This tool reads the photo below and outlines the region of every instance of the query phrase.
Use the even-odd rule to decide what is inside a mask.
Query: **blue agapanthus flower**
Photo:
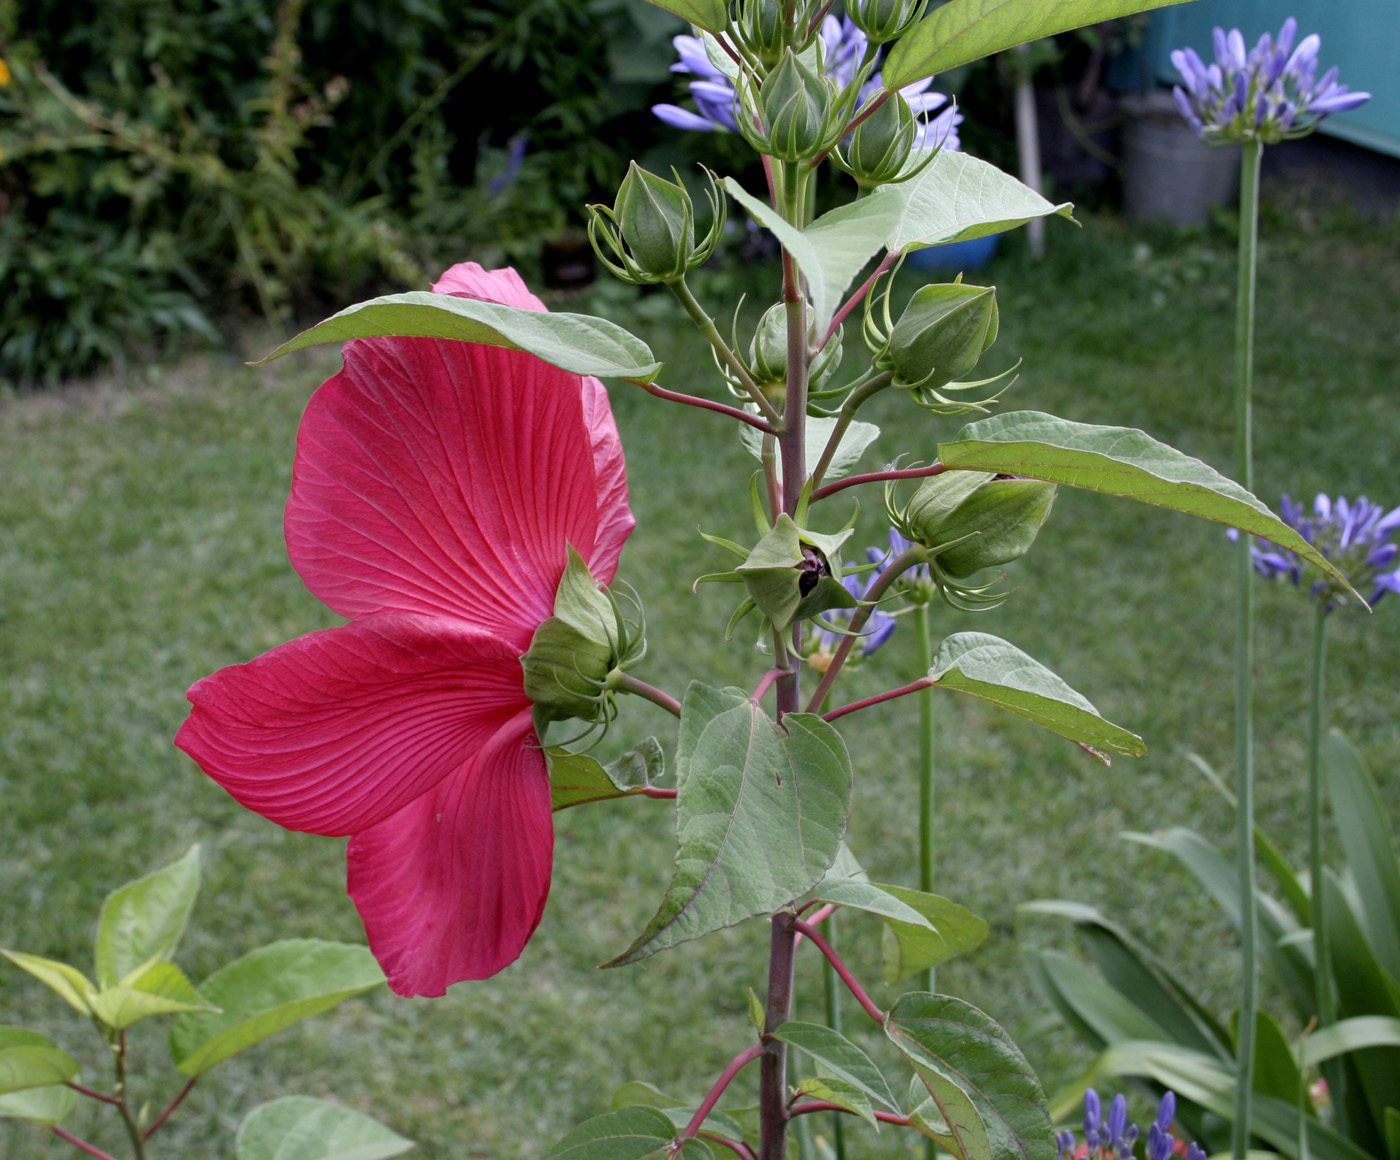
[[[1111,1100],[1108,1118],[1103,1117],[1100,1099],[1096,1091],[1091,1088],[1085,1090],[1084,1145],[1080,1146],[1072,1128],[1056,1133],[1057,1160],[1132,1160],[1134,1145],[1140,1134],[1137,1125],[1127,1123],[1126,1098],[1120,1093]],[[1167,1160],[1176,1155],[1184,1155],[1187,1160],[1206,1160],[1206,1153],[1194,1142],[1182,1148],[1171,1133],[1176,1106],[1176,1096],[1168,1090],[1161,1099],[1156,1117],[1149,1130],[1145,1151],[1147,1160]]]
[[[831,630],[835,628],[847,629],[855,610],[840,609],[823,612],[808,622],[804,652],[810,665],[825,673],[846,634]],[[867,658],[883,646],[897,627],[895,618],[876,607],[871,612],[852,651],[851,660]],[[849,575],[843,577],[842,584],[857,600],[863,599],[876,575],[872,573],[867,576]]]
[[[1211,143],[1257,140],[1266,145],[1310,134],[1326,115],[1355,108],[1370,98],[1368,92],[1353,92],[1338,82],[1338,68],[1329,69],[1320,79],[1316,75],[1320,37],[1310,34],[1294,47],[1297,21],[1289,16],[1276,39],[1265,32],[1251,51],[1239,30],[1214,29],[1215,62],[1207,65],[1193,48],[1175,49],[1170,58],[1185,82],[1172,90],[1177,108],[1199,136]]]
[[[894,590],[912,605],[928,604],[937,594],[937,585],[927,563],[918,565],[904,572],[894,584]],[[870,563],[881,564],[896,558],[915,545],[894,528],[890,528],[888,533],[889,543],[888,551],[873,547],[866,548],[867,559]]]
[[[694,74],[697,78],[688,85],[697,109],[695,113],[674,104],[657,104],[651,110],[672,127],[704,131],[738,131],[735,115],[736,94],[731,80],[711,61],[701,38],[681,34],[672,39],[680,59],[670,67],[673,72]],[[921,122],[916,146],[920,148],[939,146],[955,150],[961,148],[957,128],[963,119],[946,95],[928,90],[933,78],[925,78],[899,90]],[[846,18],[825,17],[820,34],[824,73],[840,87],[850,83],[866,51],[867,36]],[[862,104],[884,85],[878,71],[862,86],[859,99]]]
[[[1334,500],[1321,493],[1315,499],[1311,514],[1285,494],[1279,501],[1282,520],[1297,531],[1348,579],[1373,607],[1387,591],[1400,593],[1400,545],[1395,538],[1400,529],[1400,506],[1388,512],[1364,497],[1351,501],[1339,496]],[[1348,601],[1347,595],[1332,578],[1317,575],[1317,570],[1295,554],[1263,539],[1250,544],[1255,569],[1267,578],[1287,577],[1296,585],[1308,584],[1310,595],[1329,610]]]

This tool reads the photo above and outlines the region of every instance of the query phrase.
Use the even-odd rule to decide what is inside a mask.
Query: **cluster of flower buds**
[[[545,620],[535,632],[528,652],[521,659],[525,692],[534,705],[535,724],[542,735],[548,723],[573,719],[606,725],[615,715],[614,695],[608,677],[615,670],[626,670],[642,659],[646,650],[643,625],[626,620],[614,594],[600,588],[577,552],[570,545],[567,564],[557,590],[553,616]]]
[[[966,582],[978,572],[1007,564],[1028,552],[1049,515],[1056,491],[1055,483],[972,471],[945,471],[926,480],[902,509],[895,503],[893,484],[886,488],[886,510],[891,523],[903,539],[924,549],[930,578],[942,598],[954,606],[968,611],[1000,604],[1002,596],[991,591],[996,582],[978,586]]]
[[[846,7],[847,15],[853,25],[863,32],[870,44],[880,45],[898,38],[911,28],[922,16],[929,0],[848,0]]]
[[[955,414],[984,409],[1000,392],[976,401],[954,399],[944,392],[964,392],[1010,380],[1015,368],[988,379],[964,382],[959,377],[972,371],[997,336],[999,320],[995,288],[958,283],[925,285],[913,294],[899,320],[892,323],[889,307],[891,282],[883,295],[867,299],[863,334],[878,369],[892,373],[894,386],[908,391],[920,405],[939,414]],[[883,322],[876,319],[876,310],[883,311]]]
[[[1138,1125],[1128,1123],[1126,1099],[1121,1093],[1113,1097],[1106,1120],[1102,1115],[1102,1107],[1097,1091],[1086,1088],[1084,1099],[1085,1114],[1083,1122],[1085,1144],[1079,1145],[1072,1128],[1056,1133],[1057,1160],[1132,1160],[1135,1144],[1140,1135]],[[1166,1091],[1160,1101],[1157,1115],[1148,1133],[1145,1151],[1146,1160],[1169,1160],[1174,1156],[1183,1156],[1187,1160],[1206,1160],[1206,1152],[1195,1142],[1184,1146],[1171,1135],[1177,1100],[1173,1092]]]
[[[709,171],[706,198],[711,208],[711,226],[698,245],[695,239],[693,202],[674,169],[675,182],[668,182],[632,162],[612,208],[598,204],[590,205],[589,237],[599,258],[619,279],[636,284],[672,283],[709,259],[724,232],[726,203]]]
[[[1297,24],[1291,16],[1284,23],[1276,40],[1265,32],[1252,50],[1248,50],[1240,30],[1214,29],[1215,62],[1208,66],[1192,48],[1174,50],[1170,58],[1184,79],[1184,86],[1175,86],[1173,95],[1179,111],[1201,138],[1212,143],[1258,141],[1266,145],[1310,134],[1326,115],[1355,108],[1369,99],[1370,93],[1352,91],[1337,82],[1338,70],[1334,67],[1318,79],[1316,75],[1320,38],[1315,34],[1307,36],[1294,48]]]
[[[731,30],[739,44],[767,67],[772,67],[782,58],[785,48],[791,47],[798,52],[804,52],[816,37],[820,23],[816,18],[819,5],[810,0],[795,0],[790,4],[784,0],[740,0]],[[792,22],[788,24],[789,8]]]

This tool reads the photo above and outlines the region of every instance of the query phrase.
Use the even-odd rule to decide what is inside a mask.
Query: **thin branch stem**
[[[117,1160],[112,1155],[100,1149],[73,1135],[56,1125],[50,1125],[51,1130],[57,1135],[82,1151],[101,1160]]]
[[[106,1103],[120,1105],[123,1101],[118,1097],[112,1096],[101,1093],[70,1081],[66,1081],[65,1085],[81,1094]]]
[[[931,477],[949,470],[945,465],[938,463],[929,467],[905,469],[894,469],[858,475],[850,476],[814,490],[811,496],[811,501],[816,502],[849,487],[871,483]]]
[[[712,319],[695,298],[683,279],[670,284],[670,289],[685,309],[698,329],[740,382],[763,414],[775,428],[781,426],[782,421],[777,410],[751,376],[748,369],[724,340]]]
[[[846,432],[860,407],[869,399],[888,386],[893,377],[891,372],[881,372],[853,391],[843,403],[832,432],[812,473],[812,488],[817,490]]]
[[[1326,659],[1326,634],[1327,612],[1325,603],[1319,602],[1317,606],[1312,646],[1308,727],[1308,780],[1310,909],[1309,924],[1313,933],[1315,968],[1315,1013],[1320,1026],[1327,1026],[1335,1021],[1324,909],[1321,767],[1321,749]]]
[[[786,1153],[787,1114],[785,1097],[787,1065],[787,1045],[780,1040],[765,1037],[760,1067],[760,1160],[783,1160]],[[785,910],[772,916],[769,974],[764,1033],[767,1037],[790,1017],[794,984],[796,919]]]
[[[934,828],[934,733],[932,680],[919,697],[919,749],[920,795],[919,829],[920,849],[920,890],[928,895],[933,892],[934,872],[933,832]],[[928,603],[916,605],[914,617],[921,671],[927,673],[933,668],[931,630]],[[926,989],[931,993],[936,992],[936,970],[931,965],[927,970]]]
[[[764,1044],[759,1043],[750,1046],[735,1056],[725,1068],[681,1134],[680,1139],[692,1138],[698,1134],[703,1123],[731,1081],[748,1064],[764,1055],[766,1049]]]
[[[614,689],[640,696],[679,718],[682,711],[680,702],[665,692],[627,673],[615,669],[608,677],[608,686]]]
[[[776,680],[783,677],[792,675],[790,667],[773,667],[765,674],[756,687],[750,698],[755,704],[759,703]]]
[[[822,714],[823,719],[829,723],[845,715],[894,699],[930,688],[938,682],[929,678],[922,678],[907,685],[865,698]]]
[[[732,1140],[714,1133],[700,1132],[697,1137],[712,1143],[724,1146],[744,1160],[756,1160],[755,1153],[745,1142]]]
[[[837,1104],[826,1101],[814,1100],[791,1106],[788,1116],[793,1117],[827,1111],[836,1111],[851,1114],[849,1110]],[[912,1118],[891,1113],[874,1111],[875,1118],[881,1122],[907,1127],[912,1126]]]
[[[892,269],[898,259],[898,251],[889,251],[869,277],[847,300],[838,311],[830,324],[821,344],[824,347],[854,308],[864,299],[879,278]]]
[[[143,1138],[149,1139],[162,1125],[167,1119],[180,1105],[198,1081],[199,1076],[195,1076],[188,1081],[174,1099],[160,1115],[145,1131]]]
[[[656,397],[720,413],[745,423],[767,434],[775,434],[775,428],[765,419],[727,404],[662,388],[653,383],[645,383],[635,379],[626,379]]]
[[[678,790],[658,787],[646,787],[636,791],[635,796],[642,796],[650,798],[672,800],[678,796]]]
[[[811,940],[827,959],[861,1006],[872,1019],[883,1027],[886,1020],[886,1013],[873,1002],[822,934],[815,927],[801,919],[793,919],[791,924],[792,928]]]

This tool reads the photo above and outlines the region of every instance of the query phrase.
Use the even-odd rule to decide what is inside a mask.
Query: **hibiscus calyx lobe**
[[[550,722],[578,719],[592,724],[609,722],[615,714],[609,675],[616,669],[626,669],[640,660],[646,649],[641,625],[632,623],[624,615],[615,597],[598,586],[581,556],[570,545],[567,564],[557,590],[554,613],[536,629],[528,652],[521,658],[526,696],[532,701],[537,728],[544,729]]]

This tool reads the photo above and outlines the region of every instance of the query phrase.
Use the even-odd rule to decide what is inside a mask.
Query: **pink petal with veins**
[[[387,820],[353,837],[348,848],[348,888],[366,927],[371,948],[397,994],[439,996],[454,982],[492,976],[517,958],[541,919],[549,890],[553,847],[553,829],[548,773],[527,710],[504,728],[483,750],[431,791]]]
[[[196,683],[187,693],[193,707],[175,742],[241,804],[290,829],[333,835],[354,833],[390,817],[459,768],[530,707],[516,650],[488,633],[445,619],[386,614],[303,636],[242,665],[230,666]]]
[[[513,268],[486,270],[475,262],[463,262],[450,267],[431,288],[433,292],[490,301],[531,310],[546,311],[544,303],[531,292]]]

